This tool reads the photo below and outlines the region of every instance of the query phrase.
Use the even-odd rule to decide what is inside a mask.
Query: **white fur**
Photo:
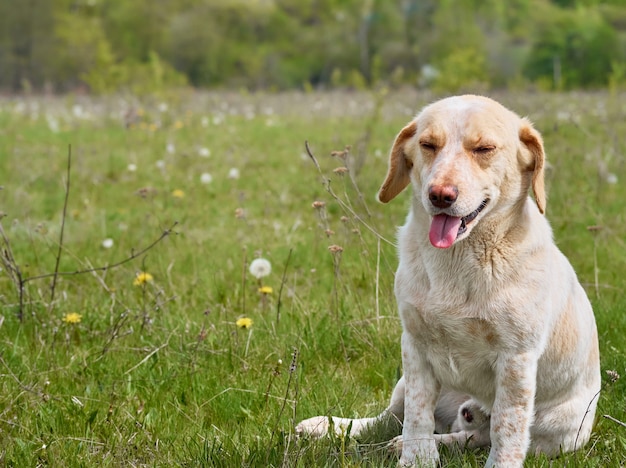
[[[354,419],[333,418],[336,432],[351,426],[353,436],[383,418],[395,417],[403,421],[402,437],[393,443],[401,452],[400,465],[434,466],[438,460],[437,443],[477,446],[492,445],[486,466],[521,467],[527,452],[555,455],[582,447],[590,437],[600,385],[599,354],[596,328],[592,308],[569,262],[556,247],[546,218],[543,182],[544,151],[541,137],[531,124],[488,98],[462,95],[428,105],[398,136],[391,151],[389,171],[378,198],[387,203],[411,183],[413,190],[412,206],[404,226],[399,231],[400,260],[395,282],[395,291],[403,326],[402,342],[403,376],[396,386],[389,407],[376,418]],[[447,250],[431,246],[428,233],[433,216],[442,213],[463,218],[476,209],[486,198],[490,202]],[[429,187],[437,185],[455,186],[459,198],[449,207],[437,208],[429,201]],[[320,436],[329,430],[328,418],[318,417],[300,422],[296,431]],[[527,195],[530,188],[535,192],[536,203]]]

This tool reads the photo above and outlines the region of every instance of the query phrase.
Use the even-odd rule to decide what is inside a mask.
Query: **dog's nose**
[[[451,206],[456,200],[458,196],[458,187],[451,185],[434,185],[429,187],[429,199],[432,205],[438,208],[447,208]]]

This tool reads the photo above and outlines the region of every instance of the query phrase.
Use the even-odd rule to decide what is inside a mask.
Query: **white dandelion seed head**
[[[618,178],[616,174],[612,173],[608,173],[606,176],[606,182],[610,184],[617,184],[618,182]]]
[[[202,184],[210,184],[213,180],[213,178],[211,174],[209,173],[202,173],[200,177],[200,180]]]
[[[240,173],[239,169],[235,168],[231,168],[229,171],[228,176],[229,179],[239,179],[240,175]]]
[[[60,127],[59,122],[55,117],[47,115],[46,119],[48,124],[49,129],[54,133],[58,133],[60,131]]]
[[[249,269],[250,273],[256,278],[259,279],[268,276],[271,272],[271,263],[267,259],[261,258],[255,258],[251,263]]]
[[[165,162],[162,160],[157,160],[156,163],[157,168],[162,169],[166,168],[165,167]]]
[[[131,163],[127,165],[127,170],[131,172],[135,172],[137,169],[137,165],[133,163]]]
[[[109,238],[107,238],[102,241],[102,246],[103,248],[110,249],[114,244],[114,243],[113,239]]]
[[[210,157],[211,153],[211,151],[210,149],[205,147],[202,147],[198,149],[198,152],[199,156],[207,158]]]
[[[168,104],[164,102],[161,102],[158,106],[158,110],[161,112],[167,112],[168,108]]]
[[[168,154],[174,154],[175,152],[175,145],[172,143],[168,143],[166,147],[166,150]]]

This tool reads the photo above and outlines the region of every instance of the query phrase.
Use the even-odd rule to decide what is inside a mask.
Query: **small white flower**
[[[84,115],[83,109],[81,105],[80,105],[77,104],[72,107],[72,111],[73,115],[77,118],[82,118]]]
[[[60,129],[60,127],[59,123],[57,119],[51,116],[47,116],[47,121],[49,129],[54,133],[58,133]]]
[[[256,278],[259,279],[268,276],[271,272],[271,263],[267,259],[261,258],[255,258],[251,263],[249,269],[250,273]]]
[[[109,238],[107,238],[102,241],[102,247],[107,249],[111,248],[114,244],[114,243],[113,239]]]
[[[201,183],[205,184],[209,184],[212,182],[213,178],[211,174],[209,173],[202,173],[200,177],[200,179]]]
[[[127,170],[131,172],[135,172],[137,169],[137,165],[133,163],[131,163],[127,165]]]
[[[164,102],[163,102],[159,104],[158,109],[161,112],[166,112],[168,109],[168,104]]]
[[[174,154],[175,152],[175,145],[172,143],[168,143],[166,147],[166,150],[168,154]]]
[[[208,158],[211,154],[211,150],[205,147],[202,147],[198,149],[198,154],[202,157]]]
[[[618,178],[616,174],[612,173],[608,173],[606,176],[606,182],[609,184],[617,184],[618,180]]]
[[[229,179],[239,179],[240,175],[239,169],[235,168],[231,168],[229,171],[228,176]]]
[[[165,167],[165,162],[162,160],[157,160],[156,163],[157,168],[162,169],[166,168]]]

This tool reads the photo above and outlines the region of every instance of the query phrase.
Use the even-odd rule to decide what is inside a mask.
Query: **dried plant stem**
[[[295,373],[297,369],[298,359],[298,349],[294,347],[292,354],[292,358],[289,369],[289,376],[286,387],[285,394],[276,422],[272,431],[270,439],[268,446],[271,449],[274,437],[288,401],[288,397],[290,392],[292,381]],[[267,454],[269,459],[270,452],[269,449]]]
[[[24,285],[25,281],[23,277],[20,269],[14,257],[9,239],[5,232],[0,221],[0,235],[4,244],[2,251],[2,262],[11,279],[11,280],[18,290],[18,311],[17,316],[19,321],[23,323]]]
[[[623,422],[607,414],[606,413],[603,417],[612,421],[624,427],[626,427],[626,423]]]
[[[71,175],[71,145],[68,146],[67,169],[66,175],[65,194],[61,222],[58,247],[55,263],[54,273],[52,275],[52,281],[50,289],[50,298],[48,308],[48,314],[52,311],[54,300],[58,276],[61,256],[63,251],[64,232],[67,213],[67,209],[69,200]]]
[[[376,316],[377,324],[380,325],[380,321],[381,315],[380,317],[379,296],[380,264],[381,252],[381,248],[380,237],[377,240],[377,254],[376,269],[375,292],[375,298]]]
[[[106,271],[118,267],[131,261],[141,256],[151,249],[172,233],[174,227],[179,224],[176,220],[169,228],[163,231],[159,238],[158,238],[146,247],[137,252],[131,251],[131,255],[118,262],[108,265],[100,267],[91,268],[69,272],[61,272],[38,275],[26,278],[22,281],[25,283],[32,281],[51,277],[55,275],[60,276],[71,276],[100,271]]]
[[[305,141],[305,148],[308,155],[312,160],[322,178],[322,182],[327,192],[333,197],[345,211],[349,213],[378,238],[390,245],[395,246],[395,244],[384,237],[372,227],[360,216],[354,211],[350,205],[345,202],[336,194],[332,188],[330,179],[324,176],[323,172],[316,158],[313,154],[309,146],[308,141]]]
[[[283,288],[285,284],[287,271],[292,254],[293,250],[291,247],[288,255],[283,272],[279,291],[277,300],[276,311],[276,326],[278,326],[280,319],[280,311],[282,303],[282,296]]]

